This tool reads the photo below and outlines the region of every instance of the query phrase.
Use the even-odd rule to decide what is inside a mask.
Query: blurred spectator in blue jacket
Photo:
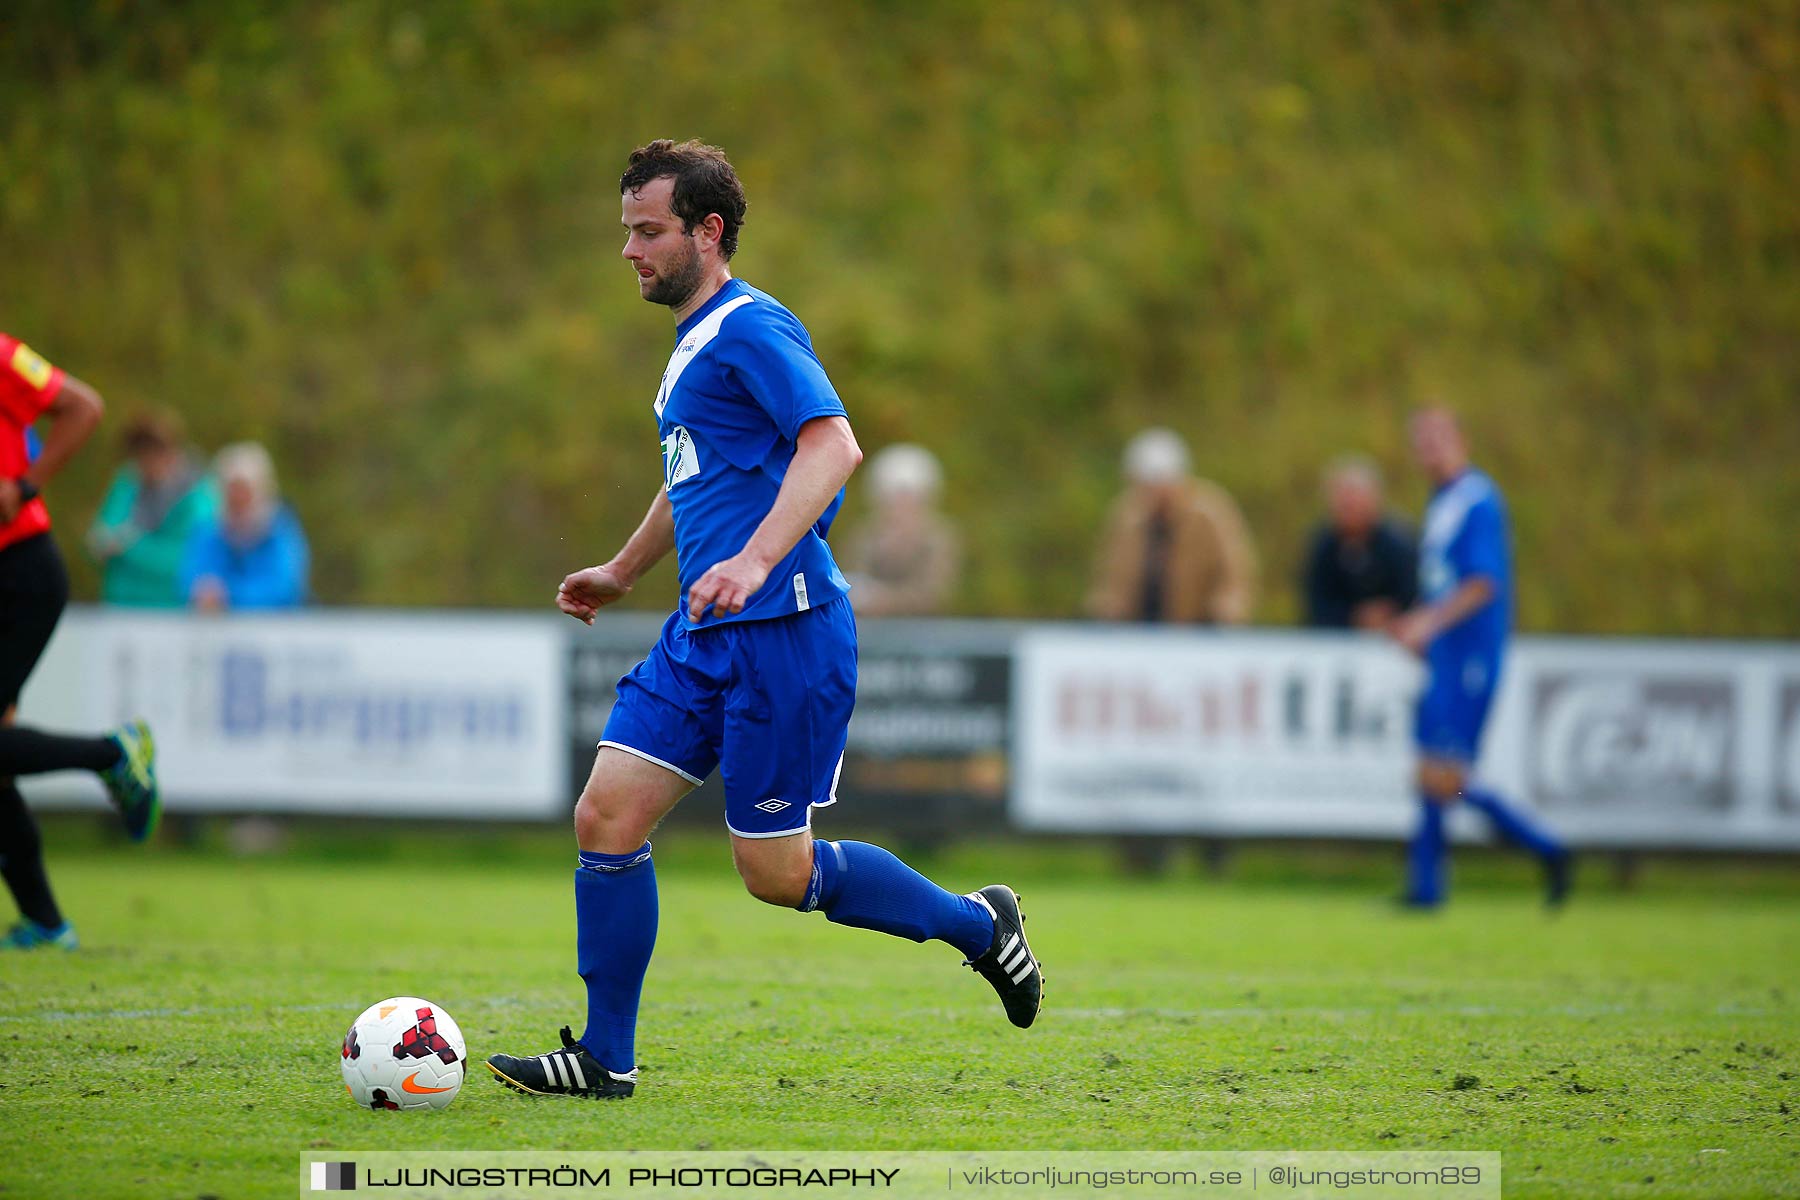
[[[188,597],[182,574],[187,545],[196,529],[215,520],[220,504],[219,489],[187,447],[180,417],[169,411],[153,411],[138,415],[125,426],[123,441],[128,461],[117,471],[85,540],[90,553],[102,568],[101,598],[107,603],[124,606],[171,608],[186,605]]]
[[[1328,516],[1315,532],[1303,575],[1306,624],[1312,627],[1381,630],[1415,603],[1417,592],[1417,543],[1411,528],[1384,510],[1381,475],[1374,462],[1359,455],[1339,458],[1326,472],[1324,489]]]
[[[273,464],[267,451],[259,444],[247,442],[224,447],[215,458],[215,469],[224,493],[224,507],[217,520],[199,527],[188,547],[183,574],[189,603],[204,611],[292,608],[306,603],[310,565],[308,545],[298,520],[279,497]]]

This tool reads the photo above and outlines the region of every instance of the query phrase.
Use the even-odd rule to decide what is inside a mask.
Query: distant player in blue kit
[[[750,893],[764,902],[917,941],[946,941],[997,990],[1012,1024],[1027,1028],[1039,1012],[1042,979],[1013,890],[997,884],[963,895],[944,890],[874,844],[814,840],[810,810],[833,803],[856,687],[856,629],[843,577],[825,540],[848,479],[862,458],[844,409],[797,318],[772,297],[732,277],[729,268],[747,207],[741,183],[721,150],[696,142],[658,140],[633,151],[621,182],[625,260],[635,269],[642,298],[673,309],[677,342],[654,399],[665,481],[637,530],[609,562],[569,574],[556,597],[561,611],[589,623],[671,550],[676,552],[682,601],[647,658],[624,678],[574,817],[580,859],[575,874],[578,970],[587,987],[587,1025],[578,1039],[564,1026],[561,1049],[530,1057],[493,1054],[487,1065],[504,1084],[521,1092],[608,1098],[631,1096],[637,1077],[634,1041],[640,997],[657,930],[658,900],[649,834],[682,796],[720,767],[734,862]]]
[[[1416,908],[1436,908],[1446,897],[1445,812],[1459,799],[1482,813],[1502,837],[1538,855],[1545,868],[1548,903],[1560,906],[1570,886],[1570,857],[1562,843],[1527,814],[1472,779],[1482,731],[1499,682],[1512,617],[1512,573],[1506,507],[1492,479],[1471,467],[1466,438],[1452,413],[1431,408],[1414,416],[1411,432],[1416,457],[1435,488],[1425,514],[1420,549],[1420,604],[1396,620],[1391,631],[1400,644],[1425,657],[1429,678],[1417,708],[1415,736],[1419,754],[1420,823],[1408,850],[1408,884],[1401,903]]]

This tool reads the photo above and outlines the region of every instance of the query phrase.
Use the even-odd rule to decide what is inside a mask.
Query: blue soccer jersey
[[[1478,472],[1467,471],[1436,491],[1427,507],[1420,547],[1420,591],[1424,602],[1439,603],[1472,577],[1488,578],[1496,591],[1492,600],[1457,625],[1440,633],[1427,648],[1428,682],[1417,708],[1414,737],[1421,750],[1430,755],[1472,764],[1477,757],[1483,728],[1497,685],[1511,621],[1511,565],[1504,505],[1492,481]]]
[[[1427,654],[1433,668],[1450,667],[1461,669],[1470,662],[1482,662],[1496,669],[1510,631],[1512,603],[1511,558],[1505,505],[1493,482],[1482,473],[1470,469],[1436,491],[1427,506],[1420,548],[1420,587],[1423,600],[1433,603],[1442,601],[1470,578],[1486,577],[1496,590],[1492,600],[1459,624],[1443,632],[1432,643]]]
[[[676,345],[654,403],[663,448],[664,482],[673,509],[681,609],[685,621],[689,587],[714,564],[740,553],[773,506],[793,456],[799,428],[814,418],[846,415],[800,321],[773,297],[734,278],[677,328]],[[689,628],[786,616],[825,604],[850,590],[825,540],[843,498],[842,491],[738,614],[708,614]]]

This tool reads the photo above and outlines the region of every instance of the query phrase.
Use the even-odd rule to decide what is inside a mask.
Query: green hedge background
[[[666,311],[643,304],[620,260],[616,180],[627,150],[651,136],[701,136],[730,150],[752,198],[737,272],[786,300],[809,325],[867,449],[912,439],[938,450],[969,554],[957,608],[977,614],[1074,615],[1125,438],[1152,421],[1187,433],[1201,469],[1240,497],[1265,560],[1264,622],[1294,618],[1293,572],[1316,508],[1319,466],[1343,449],[1369,450],[1389,468],[1398,505],[1416,511],[1425,490],[1405,461],[1404,414],[1432,397],[1459,407],[1515,512],[1522,625],[1545,631],[1800,635],[1800,278],[1800,6],[1790,0],[1136,3],[746,3],[182,4],[17,0],[0,10],[0,325],[102,388],[115,419],[142,402],[179,407],[205,448],[248,435],[269,442],[316,549],[316,594],[326,603],[543,606],[564,571],[605,557],[636,522],[660,478],[650,401],[672,338]],[[116,459],[108,441],[56,482],[52,499],[80,592],[96,588],[77,541]],[[631,600],[668,605],[674,573],[665,566]],[[867,511],[854,490],[844,528]]]

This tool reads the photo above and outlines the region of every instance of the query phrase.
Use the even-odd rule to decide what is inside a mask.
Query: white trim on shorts
[[[772,833],[743,833],[742,829],[733,829],[728,819],[724,828],[731,832],[731,837],[751,838],[752,842],[760,842],[769,838],[789,838],[812,829],[812,811],[816,808],[828,808],[837,802],[837,777],[832,776],[832,799],[806,805],[806,823],[796,829],[777,829]],[[844,765],[844,759],[836,759],[840,771]]]
[[[841,754],[833,778],[827,799],[809,804],[807,808],[807,820],[803,826],[788,830],[759,833],[745,833],[734,828],[726,820],[726,826],[731,835],[753,840],[764,840],[792,836],[811,830],[811,813],[814,808],[825,807],[835,804],[838,799],[836,792],[845,756]]]
[[[768,840],[789,837],[810,831],[810,811],[812,806],[808,807],[808,819],[806,824],[792,829],[760,833],[749,833],[738,831],[726,822],[727,829],[733,836],[751,840]]]
[[[637,748],[620,742],[609,740],[600,740],[598,747],[611,747],[663,768],[677,775],[696,786],[702,785],[704,781],[668,762]]]

